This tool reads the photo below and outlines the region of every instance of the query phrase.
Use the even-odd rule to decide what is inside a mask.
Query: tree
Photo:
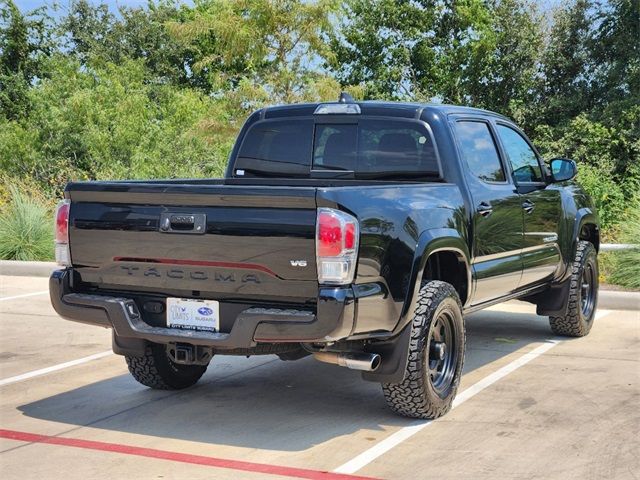
[[[576,0],[565,7],[556,10],[554,14],[548,42],[544,51],[539,100],[542,104],[539,118],[547,124],[557,126],[592,108],[594,99],[591,90],[593,86],[591,40],[593,31],[594,7],[592,0]]]
[[[60,25],[60,35],[66,39],[66,46],[70,56],[75,58],[83,64],[87,63],[92,55],[96,53],[108,55],[105,45],[116,20],[106,3],[101,3],[97,5],[92,5],[86,0],[73,0],[70,5],[69,13],[63,19]]]
[[[604,4],[600,4],[596,15],[599,24],[593,37],[592,52],[594,63],[597,67],[595,71],[596,88],[593,93],[596,103],[600,106],[616,103],[620,103],[612,114],[617,115],[620,111],[619,107],[631,107],[640,103],[640,3],[636,0],[613,0]]]
[[[26,16],[22,14],[12,0],[3,0],[0,10],[0,113],[6,117],[12,119],[23,117],[29,109],[28,94],[29,87],[32,82],[45,74],[42,68],[42,60],[52,52],[53,44],[50,36],[49,19],[40,8]]]
[[[118,65],[111,63],[82,67],[77,61],[57,55],[49,61],[50,78],[42,80],[30,88],[28,94],[32,107],[27,118],[20,121],[0,121],[0,171],[17,178],[32,178],[46,191],[59,195],[66,182],[72,179],[141,178],[159,178],[221,175],[235,132],[235,126],[229,124],[226,110],[215,100],[194,89],[184,89],[169,85],[159,85],[145,81],[145,61],[129,59]]]
[[[321,57],[332,55],[325,42],[325,37],[331,29],[330,14],[336,6],[335,0],[319,0],[315,2],[301,2],[294,0],[196,0],[191,16],[185,21],[167,23],[174,36],[196,52],[198,60],[192,65],[195,71],[204,73],[209,76],[213,93],[238,90],[258,101],[293,102],[304,96],[306,86],[324,76],[316,70]]]
[[[167,22],[179,21],[186,16],[187,9],[178,6],[169,0],[156,3],[150,3],[147,8],[133,8],[119,7],[121,20],[114,24],[108,45],[113,50],[118,49],[119,58],[143,59],[150,76],[161,83],[172,83],[181,85],[202,86],[190,67],[195,62],[192,51],[179,43],[173,38],[166,27]]]
[[[70,12],[61,22],[60,33],[66,40],[66,47],[70,55],[76,58],[84,65],[91,63],[121,63],[129,59],[144,60],[146,67],[146,76],[151,81],[159,83],[189,84],[202,87],[200,80],[191,74],[189,67],[193,62],[191,53],[172,38],[165,26],[167,22],[180,20],[187,10],[170,0],[164,0],[157,3],[151,3],[145,8],[119,7],[117,16],[110,11],[108,5],[103,3],[94,6],[86,0],[76,0],[71,5]]]
[[[586,0],[575,0],[555,13],[549,42],[543,56],[543,77],[539,98],[540,119],[552,128],[539,127],[539,139],[555,138],[554,142],[563,146],[564,153],[588,162],[603,175],[625,185],[624,194],[627,198],[640,184],[640,40],[640,6],[635,1],[617,0],[606,3],[596,3]]]
[[[477,50],[465,75],[465,90],[468,95],[468,103],[509,115],[527,127],[530,122],[531,105],[534,99],[540,64],[540,53],[543,41],[543,34],[540,26],[542,22],[534,4],[527,0],[493,0],[489,5],[489,19],[475,28],[480,38],[474,45]]]
[[[448,103],[467,104],[489,108],[508,114],[521,110],[532,99],[537,69],[541,37],[538,17],[532,4],[524,0],[463,0],[421,1],[383,0],[372,2],[365,0],[347,0],[345,8],[347,13],[332,41],[335,57],[333,69],[342,83],[364,83],[369,97],[421,100],[434,99]]]
[[[427,97],[434,97],[446,103],[469,104],[473,102],[471,86],[473,81],[485,82],[488,58],[494,47],[495,36],[491,28],[492,13],[485,2],[481,0],[453,0],[440,2],[423,2],[427,5],[435,5],[434,10],[432,31],[426,30],[423,39],[416,44],[413,60],[419,89]]]
[[[414,69],[414,63],[421,53],[420,49],[433,29],[434,9],[423,6],[421,2],[412,2],[392,0],[371,1],[367,0],[349,0],[342,5],[338,29],[331,37],[332,58],[328,59],[327,64],[343,85],[361,85],[364,89],[365,98],[386,99],[412,99],[418,96],[423,96],[419,89],[417,73]]]

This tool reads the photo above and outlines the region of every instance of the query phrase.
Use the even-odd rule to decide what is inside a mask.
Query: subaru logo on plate
[[[198,309],[198,313],[204,316],[208,316],[212,314],[213,313],[212,309],[211,309],[207,307],[201,307]]]

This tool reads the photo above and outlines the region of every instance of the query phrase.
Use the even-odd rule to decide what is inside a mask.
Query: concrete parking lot
[[[600,311],[590,336],[580,339],[561,339],[551,335],[546,318],[536,316],[532,306],[514,301],[467,317],[468,347],[464,374],[455,409],[434,423],[398,418],[386,408],[379,385],[363,382],[358,373],[309,359],[284,363],[276,357],[216,357],[198,386],[179,392],[152,391],[139,385],[129,375],[123,358],[110,354],[110,331],[63,321],[49,306],[46,278],[4,276],[0,278],[0,473],[4,479],[53,478],[78,479],[158,478],[221,479],[294,478],[323,479],[361,477],[393,479],[529,478],[638,478],[640,470],[640,311]]]

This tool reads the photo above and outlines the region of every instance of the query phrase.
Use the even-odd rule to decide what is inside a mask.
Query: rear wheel
[[[421,288],[413,320],[409,350],[409,357],[403,382],[393,384],[383,384],[382,388],[387,402],[391,409],[404,416],[430,419],[440,417],[450,410],[459,385],[464,358],[465,344],[465,331],[461,303],[457,293],[451,284],[440,281],[430,281]]]
[[[579,241],[572,267],[567,312],[563,317],[549,317],[550,325],[553,332],[558,335],[580,337],[587,335],[592,327],[597,305],[597,299],[599,284],[599,276],[596,249],[589,241]]]
[[[208,365],[184,365],[175,363],[169,358],[166,346],[161,344],[149,343],[146,348],[144,354],[140,356],[126,356],[126,361],[131,375],[140,383],[153,389],[168,390],[184,389],[195,384],[206,371]]]

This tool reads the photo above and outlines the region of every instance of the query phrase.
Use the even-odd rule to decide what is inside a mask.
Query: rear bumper
[[[250,348],[259,343],[303,342],[325,342],[339,340],[347,337],[354,331],[355,313],[355,302],[352,288],[320,288],[316,312],[288,309],[249,308],[239,313],[229,331],[216,333],[192,331],[148,325],[144,320],[144,316],[132,298],[78,293],[74,293],[70,287],[71,269],[54,271],[50,278],[50,296],[53,307],[60,316],[68,320],[114,329],[114,337],[123,342],[127,340],[145,340],[157,343],[179,342],[225,349]]]

